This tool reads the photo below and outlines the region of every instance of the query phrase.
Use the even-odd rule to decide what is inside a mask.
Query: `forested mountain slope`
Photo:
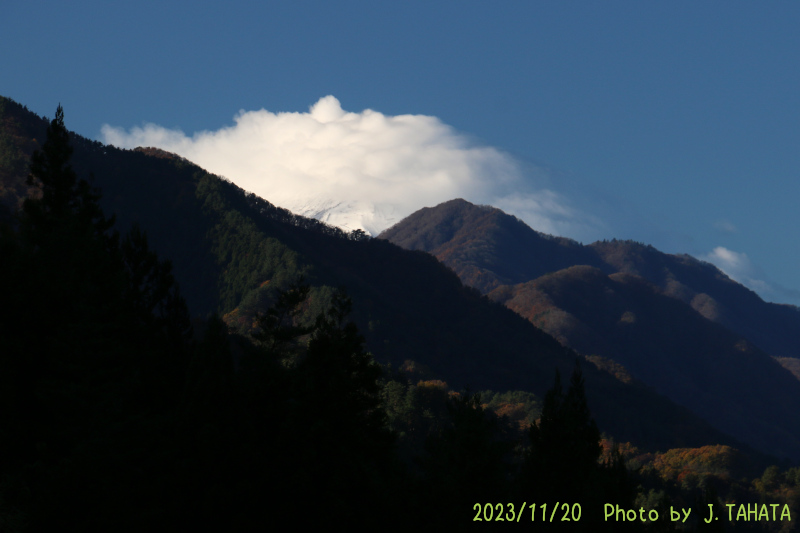
[[[135,221],[148,233],[149,243],[159,256],[172,260],[173,271],[193,315],[203,317],[217,310],[242,331],[251,330],[253,317],[273,303],[277,292],[302,275],[313,286],[307,315],[312,316],[328,305],[334,288],[343,284],[353,300],[353,317],[376,360],[397,366],[410,359],[429,367],[432,373],[457,388],[469,385],[473,390],[529,390],[541,396],[552,384],[555,367],[568,376],[577,355],[510,310],[463,286],[455,274],[427,253],[406,251],[386,241],[345,233],[312,220],[297,217],[262,200],[180,158],[154,150],[124,151],[72,135],[74,169],[82,176],[94,175],[94,185],[101,189],[103,209],[117,216],[117,226],[124,231]],[[646,387],[625,384],[610,375],[584,363],[587,395],[600,428],[620,440],[631,441],[646,449],[662,449],[720,443],[741,444]],[[6,98],[0,108],[4,151],[0,171],[4,203],[12,210],[26,192],[24,160],[43,138],[47,122]]]
[[[610,275],[617,272],[639,275],[661,288],[664,293],[685,302],[708,319],[722,324],[750,341],[769,354],[778,357],[800,357],[800,310],[794,306],[764,302],[757,294],[729,278],[714,266],[687,255],[665,254],[650,246],[630,241],[601,241],[586,245],[564,238],[551,236],[535,231],[514,217],[490,206],[478,206],[457,198],[431,208],[421,209],[378,236],[410,250],[422,250],[431,253],[455,271],[465,283],[487,293],[499,285],[510,285],[527,282],[547,273],[577,265],[590,265]]]
[[[573,266],[519,285],[498,287],[488,295],[523,316],[580,353],[595,354],[622,364],[632,375],[678,403],[689,408],[724,431],[736,436],[751,445],[779,456],[791,456],[800,446],[800,422],[794,414],[800,403],[800,382],[776,361],[749,342],[722,326],[704,318],[683,302],[665,295],[656,287],[639,276],[620,273],[608,275],[590,266]]]
[[[585,356],[598,355],[624,366],[631,375],[700,415],[719,428],[752,445],[781,456],[796,456],[800,443],[800,427],[793,414],[800,406],[800,382],[768,355],[795,353],[800,347],[800,316],[796,307],[766,303],[749,290],[725,276],[716,267],[690,257],[665,254],[650,246],[624,241],[599,242],[586,246],[568,239],[552,237],[535,231],[514,217],[492,207],[474,205],[459,199],[418,211],[378,236],[410,249],[428,251],[454,270],[466,284],[472,284]]]

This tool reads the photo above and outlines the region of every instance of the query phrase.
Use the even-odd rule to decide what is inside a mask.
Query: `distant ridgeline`
[[[794,415],[800,407],[800,381],[771,356],[792,356],[779,359],[789,369],[797,365],[800,352],[800,310],[793,306],[766,303],[753,292],[728,278],[714,266],[687,256],[668,255],[641,243],[612,240],[583,245],[571,240],[543,235],[498,209],[476,206],[460,199],[418,211],[378,236],[411,250],[428,251],[454,270],[466,284],[473,286],[596,363],[607,369],[617,367],[616,375],[627,375],[626,381],[643,383],[696,413],[721,430],[760,450],[797,460],[800,447],[800,418]]]

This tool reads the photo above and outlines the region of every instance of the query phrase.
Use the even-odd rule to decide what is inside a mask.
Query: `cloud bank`
[[[574,208],[564,196],[549,188],[512,157],[495,148],[477,144],[434,117],[421,115],[388,116],[368,109],[358,113],[344,111],[336,97],[326,95],[304,112],[240,111],[231,127],[188,135],[150,123],[130,130],[103,125],[101,132],[101,141],[123,148],[154,146],[180,155],[213,173],[221,176],[277,205],[307,216],[312,216],[349,230],[361,228],[374,235],[418,209],[460,197],[475,203],[494,205],[517,216],[539,231],[581,239],[592,237],[599,222]]]

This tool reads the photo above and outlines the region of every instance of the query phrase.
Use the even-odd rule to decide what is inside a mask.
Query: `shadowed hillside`
[[[492,207],[474,205],[459,198],[415,213],[378,236],[407,248],[428,251],[452,268],[465,283],[476,287],[583,354],[611,372],[633,383],[638,379],[709,420],[718,427],[755,446],[783,456],[797,457],[800,441],[800,428],[792,414],[800,405],[800,382],[768,356],[797,355],[800,348],[800,314],[797,307],[766,303],[753,292],[730,279],[712,265],[685,255],[669,255],[643,244],[627,241],[605,241],[587,245],[538,233],[514,217]],[[781,359],[784,366],[791,367],[795,359]]]
[[[722,324],[750,341],[769,354],[780,357],[800,357],[800,310],[794,306],[764,302],[756,293],[733,281],[713,265],[686,255],[665,254],[650,246],[631,241],[602,241],[585,246],[568,239],[546,235],[532,229],[516,218],[492,207],[480,206],[459,199],[449,201],[432,208],[421,209],[378,236],[408,249],[428,251],[455,271],[465,283],[487,293],[499,285],[511,285],[532,280],[542,275],[575,265],[593,266],[608,274],[622,272],[641,276],[657,286],[667,295],[686,302],[706,318]]]
[[[769,356],[731,331],[702,317],[684,303],[661,293],[657,288],[639,276],[619,273],[608,276],[599,270],[588,266],[574,266],[520,285],[499,287],[490,293],[490,297],[504,304],[579,352],[600,355],[620,363],[636,377],[677,402],[691,409],[727,432],[754,446],[780,456],[792,456],[800,446],[800,424],[794,414],[800,402],[800,382]]]
[[[312,287],[306,314],[311,317],[328,306],[335,287],[344,285],[353,300],[353,317],[376,360],[398,366],[408,359],[428,366],[434,374],[456,388],[526,390],[542,395],[551,385],[555,366],[567,376],[577,355],[511,311],[461,284],[457,276],[427,253],[407,251],[385,241],[342,232],[314,220],[297,217],[180,158],[155,150],[121,150],[72,135],[74,169],[81,176],[94,175],[94,185],[102,190],[102,207],[114,215],[123,232],[135,221],[148,232],[149,244],[160,256],[172,260],[173,271],[193,315],[203,317],[215,311],[227,316],[229,325],[244,333],[252,332],[254,317],[275,302],[276,294],[302,275]],[[620,440],[629,440],[648,450],[719,443],[738,445],[734,440],[649,389],[628,385],[590,365],[584,365],[588,398],[600,427]],[[47,122],[8,99],[3,101],[1,123],[9,145],[24,156],[42,140]],[[19,165],[0,168],[6,205],[17,205],[25,188]]]

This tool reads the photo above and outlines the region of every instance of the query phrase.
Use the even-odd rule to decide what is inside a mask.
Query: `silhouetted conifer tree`
[[[274,305],[269,308],[265,313],[257,315],[256,320],[258,328],[253,336],[267,351],[280,358],[286,356],[287,345],[302,336],[310,333],[315,329],[311,326],[302,325],[298,323],[298,318],[301,312],[300,306],[307,300],[310,292],[310,286],[304,283],[304,279],[300,278],[289,286],[287,290],[280,292]]]
[[[70,159],[73,151],[69,141],[69,134],[64,124],[63,108],[59,104],[55,117],[48,127],[46,140],[41,150],[34,151],[29,168],[28,185],[38,186],[41,194],[40,198],[27,198],[23,205],[23,233],[28,241],[35,245],[42,245],[45,241],[50,242],[67,231],[93,233],[94,237],[106,239],[106,244],[112,247],[116,242],[116,236],[107,234],[114,224],[114,217],[106,218],[99,204],[100,192],[92,188],[86,180],[78,178],[70,163]]]
[[[524,485],[535,495],[556,501],[577,501],[585,495],[591,479],[598,469],[598,461],[601,451],[599,430],[591,416],[586,400],[582,373],[577,362],[567,393],[563,395],[559,372],[557,370],[554,387],[545,394],[540,420],[530,426],[529,434],[531,447],[526,456],[523,468]]]
[[[72,152],[60,105],[41,149],[31,158],[29,184],[39,186],[39,192],[24,201],[17,231],[2,236],[2,248],[10,252],[12,280],[2,282],[15,309],[14,318],[1,326],[0,332],[9,349],[0,351],[0,375],[15,385],[5,392],[0,407],[5,429],[13,429],[11,439],[1,439],[0,500],[5,490],[17,495],[12,503],[24,515],[29,531],[51,531],[57,529],[110,530],[126,521],[130,528],[151,526],[165,511],[156,503],[171,486],[164,482],[170,440],[167,420],[183,381],[185,346],[190,330],[185,305],[170,274],[170,267],[149,250],[144,234],[135,229],[120,246],[118,233],[113,230],[114,217],[105,217],[99,203],[100,193],[75,174],[69,162]]]
[[[480,394],[467,391],[449,399],[447,405],[447,418],[443,429],[429,438],[425,447],[427,454],[418,459],[423,471],[426,500],[424,507],[425,521],[439,524],[444,528],[451,527],[455,524],[467,524],[469,512],[476,502],[505,501],[509,491],[510,459],[514,444],[509,438],[502,420],[483,408]]]

